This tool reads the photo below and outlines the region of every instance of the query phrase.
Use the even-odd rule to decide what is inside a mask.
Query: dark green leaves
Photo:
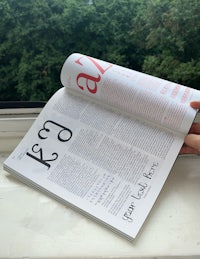
[[[199,46],[200,38],[200,0],[154,0],[150,1],[142,0],[28,0],[0,0],[0,100],[47,100],[60,86],[60,70],[66,57],[73,52],[79,52],[112,62],[190,86],[196,88],[200,88],[200,50]]]

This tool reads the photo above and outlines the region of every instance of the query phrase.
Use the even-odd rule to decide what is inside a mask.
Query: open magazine
[[[63,66],[61,73],[61,81],[64,87],[57,91],[48,102],[24,138],[4,163],[4,168],[9,172],[27,184],[44,191],[49,195],[100,222],[130,239],[135,238],[152,207],[179,153],[181,147],[195,117],[197,111],[191,108],[189,104],[191,100],[200,100],[200,92],[190,88],[87,56],[75,53],[69,56]]]

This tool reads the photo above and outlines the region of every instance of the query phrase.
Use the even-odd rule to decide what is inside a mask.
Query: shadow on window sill
[[[9,101],[0,101],[0,109],[8,109],[25,108],[40,108],[45,107],[43,106],[47,103],[45,102],[41,102],[35,101],[37,102],[21,101],[15,101],[17,102]]]

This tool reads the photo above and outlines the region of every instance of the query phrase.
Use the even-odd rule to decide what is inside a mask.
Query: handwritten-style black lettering
[[[150,180],[151,180],[156,171],[158,166],[159,166],[159,163],[157,162],[153,162],[152,166],[151,167],[148,171],[149,172],[143,173],[143,175],[144,177]]]
[[[130,223],[133,222],[133,213],[135,209],[135,204],[136,203],[132,202],[131,203],[124,214],[123,215],[122,219]]]
[[[145,193],[147,187],[148,187],[147,183],[140,183],[142,182],[138,183],[136,192],[130,196],[138,200],[142,198]]]

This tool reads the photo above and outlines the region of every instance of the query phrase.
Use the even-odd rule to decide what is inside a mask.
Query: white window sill
[[[0,109],[0,152],[11,152],[17,145],[23,137],[30,127],[41,110],[41,108],[31,108],[29,109]]]

